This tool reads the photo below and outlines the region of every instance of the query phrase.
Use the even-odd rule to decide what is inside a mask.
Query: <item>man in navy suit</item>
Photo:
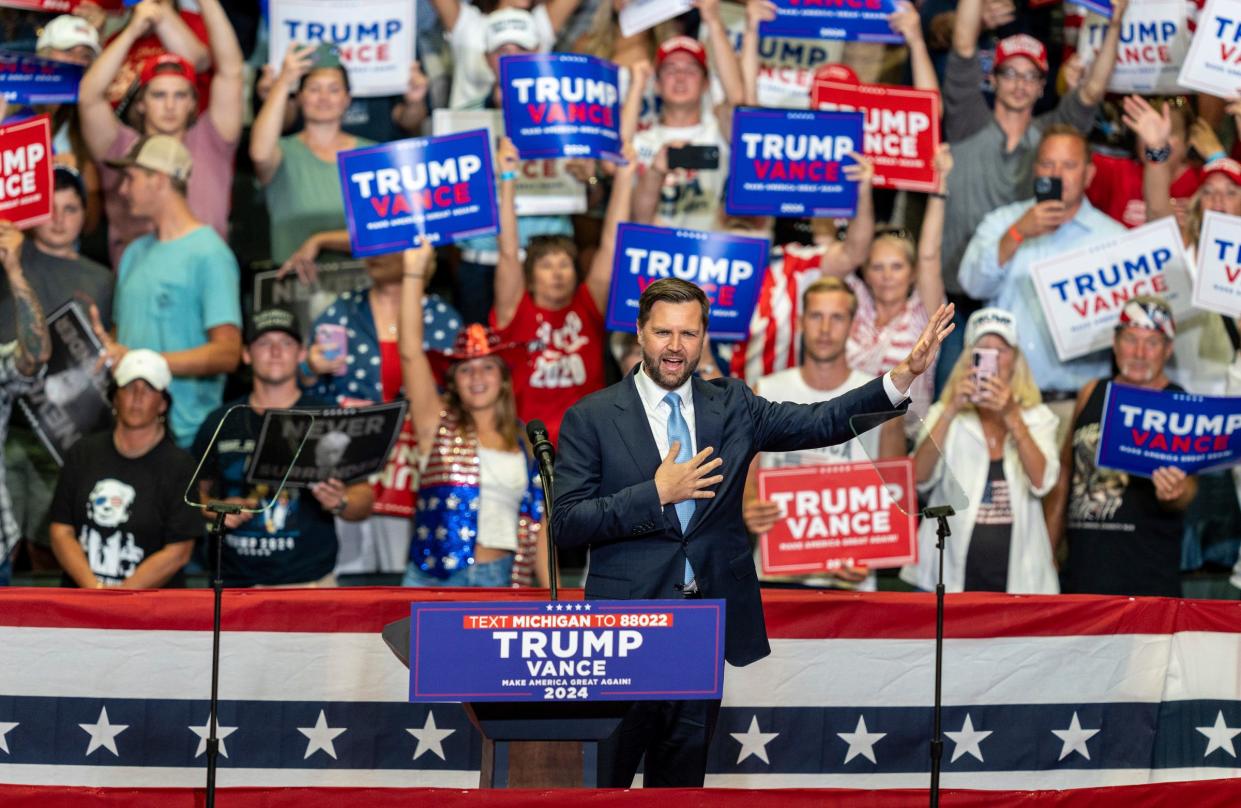
[[[902,409],[911,382],[929,367],[941,342],[952,329],[952,306],[942,306],[933,316],[908,358],[887,374],[833,400],[811,405],[772,403],[754,395],[742,381],[727,379],[706,382],[694,377],[707,336],[709,302],[698,286],[676,279],[661,279],[646,287],[639,302],[638,341],[644,354],[640,366],[617,384],[584,398],[566,412],[559,439],[553,527],[560,546],[590,545],[589,570],[586,598],[621,599],[692,597],[721,598],[726,601],[726,660],[741,667],[769,655],[759,587],[741,511],[743,487],[751,460],[759,451],[791,451],[841,443],[853,437],[849,416]],[[645,754],[644,783],[648,786],[701,787],[705,779],[707,749],[719,710],[719,701],[636,702],[614,737],[599,750],[599,786],[628,788]]]

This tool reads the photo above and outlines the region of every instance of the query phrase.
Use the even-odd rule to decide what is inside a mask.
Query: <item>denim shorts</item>
[[[514,556],[509,555],[497,560],[481,564],[476,563],[456,571],[446,578],[440,578],[424,572],[412,561],[407,567],[401,585],[413,587],[510,587]]]

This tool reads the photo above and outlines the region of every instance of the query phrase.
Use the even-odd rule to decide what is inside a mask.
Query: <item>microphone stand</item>
[[[242,513],[242,505],[216,501],[209,501],[206,507],[216,514],[209,531],[209,547],[212,554],[213,580],[213,620],[211,686],[208,728],[208,737],[206,741],[207,771],[206,794],[206,808],[214,808],[219,745],[217,730],[219,698],[219,666],[221,639],[222,594],[223,590],[222,571],[222,547],[226,515]]]
[[[558,580],[556,558],[556,546],[554,540],[552,523],[554,474],[553,464],[554,460],[549,451],[545,463],[541,457],[538,463],[540,478],[544,492],[546,520],[545,525],[546,540],[548,551],[549,597],[551,601],[558,601]]]
[[[920,515],[925,519],[937,519],[937,542],[938,566],[936,591],[936,630],[935,645],[933,727],[930,749],[931,762],[930,803],[931,808],[939,808],[940,780],[944,742],[942,732],[942,686],[945,590],[943,579],[944,555],[946,540],[950,533],[947,517],[956,514],[951,506],[944,505],[925,508]]]

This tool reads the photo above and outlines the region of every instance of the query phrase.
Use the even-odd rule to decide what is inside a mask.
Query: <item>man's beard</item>
[[[701,355],[691,360],[688,355],[683,355],[684,361],[681,372],[674,376],[664,373],[661,368],[660,357],[648,355],[644,351],[642,364],[645,373],[661,387],[667,390],[674,390],[681,386],[697,370]]]

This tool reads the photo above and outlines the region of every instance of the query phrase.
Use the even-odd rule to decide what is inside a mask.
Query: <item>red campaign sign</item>
[[[759,469],[758,474],[759,498],[781,504],[784,515],[773,529],[759,537],[760,557],[763,574],[782,575],[830,571],[844,566],[893,567],[917,561],[916,499],[912,459],[905,457],[892,460]]]
[[[0,7],[6,7],[33,10],[56,14],[71,13],[81,4],[82,0],[0,0]],[[123,7],[123,0],[95,0],[95,3],[105,11],[120,11]]]
[[[52,209],[53,168],[50,141],[50,119],[46,114],[6,126],[0,126],[0,218],[11,222],[22,229],[36,225],[50,218]]]
[[[373,479],[374,500],[373,513],[381,515],[408,518],[413,516],[415,499],[414,485],[418,477],[417,466],[416,437],[411,426],[411,420],[407,415],[382,473]]]
[[[860,111],[864,113],[864,154],[872,159],[875,167],[875,187],[904,189],[921,192],[934,192],[937,185],[932,161],[939,144],[940,94],[936,91],[899,86],[855,83],[834,78],[834,74],[821,68],[816,75],[812,90],[812,108],[823,110]]]

